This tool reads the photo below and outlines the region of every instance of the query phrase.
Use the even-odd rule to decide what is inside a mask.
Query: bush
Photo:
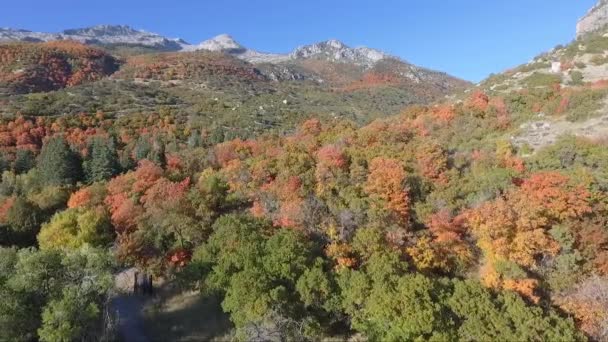
[[[584,82],[583,81],[584,77],[581,71],[572,70],[569,74],[571,79],[570,85],[583,85]]]
[[[556,84],[560,84],[562,82],[562,78],[560,75],[535,72],[522,81],[528,87],[550,87]]]

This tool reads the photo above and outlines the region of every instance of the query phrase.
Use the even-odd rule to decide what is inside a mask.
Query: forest
[[[331,47],[330,54],[299,59],[286,54],[280,62],[251,63],[237,56],[257,51],[158,51],[146,45],[93,46],[73,41],[0,43],[0,341],[84,342],[120,341],[117,281],[130,269],[154,279],[154,298],[163,297],[166,289],[212,304],[206,309],[187,313],[195,320],[217,310],[217,318],[197,327],[200,331],[216,325],[204,341],[608,341],[608,101],[608,35],[592,33],[540,55],[528,63],[473,84],[387,56],[374,63],[322,57],[381,53],[367,48],[352,49],[337,41],[323,42],[298,52]],[[152,325],[167,327],[169,319],[158,315]]]
[[[113,272],[130,265],[178,283],[184,288],[219,298],[234,327],[233,339],[261,339],[314,340],[362,336],[371,340],[516,340],[545,341],[601,340],[606,337],[608,238],[605,228],[608,206],[608,154],[605,141],[565,136],[554,144],[531,154],[527,146],[515,146],[503,135],[539,111],[554,108],[561,113],[575,113],[590,102],[571,100],[585,94],[606,93],[603,84],[571,88],[552,87],[493,95],[478,89],[461,101],[409,107],[400,114],[361,127],[347,120],[306,120],[291,134],[215,142],[209,133],[176,121],[170,110],[125,118],[100,113],[55,117],[18,117],[0,124],[2,181],[0,185],[1,265],[0,340],[74,341],[92,339],[111,340],[106,328],[111,316],[107,304],[113,285]]]

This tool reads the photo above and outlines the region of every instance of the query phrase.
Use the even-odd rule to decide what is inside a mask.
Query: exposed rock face
[[[371,48],[363,47],[352,48],[337,40],[329,40],[327,41],[300,47],[290,54],[291,58],[296,59],[318,58],[338,62],[348,62],[363,66],[370,67],[388,56],[382,52]]]
[[[93,27],[65,30],[59,33],[54,33],[34,32],[26,30],[6,28],[0,28],[0,42],[13,42],[17,41],[32,42],[45,42],[59,40],[72,40],[87,44],[96,44],[100,45],[115,44],[126,44],[147,46],[167,51],[179,51],[191,45],[180,39],[170,39],[157,34],[134,29],[128,26],[122,25],[99,25]]]
[[[355,89],[377,85],[410,83],[417,84],[428,83],[441,90],[465,87],[467,83],[444,74],[417,67],[381,51],[366,47],[351,47],[338,40],[329,40],[299,47],[288,53],[266,53],[245,47],[227,34],[222,34],[196,45],[191,44],[180,39],[170,39],[158,34],[135,29],[124,25],[98,25],[91,27],[65,30],[58,33],[48,33],[6,28],[0,28],[0,42],[40,42],[72,40],[86,44],[106,46],[111,45],[130,45],[151,47],[160,51],[184,52],[207,51],[229,55],[243,61],[255,64],[263,76],[272,81],[312,81],[318,83],[329,83]],[[206,64],[191,56],[186,56],[183,60],[188,60],[195,65]],[[231,75],[236,72],[232,70],[220,71],[224,66],[218,68],[214,66],[211,69]],[[191,70],[184,73],[197,74]]]
[[[608,25],[608,0],[601,0],[582,18],[581,18],[577,24],[577,38],[589,33],[595,32],[604,28]]]

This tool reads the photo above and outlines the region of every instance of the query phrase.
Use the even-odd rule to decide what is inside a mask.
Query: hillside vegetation
[[[608,329],[608,143],[605,137],[607,77],[592,78],[582,70],[593,67],[567,46],[550,53],[565,58],[556,69],[552,57],[540,57],[535,62],[493,77],[472,88],[440,101],[438,88],[412,88],[389,59],[366,70],[317,59],[298,64],[253,65],[228,55],[212,52],[153,54],[127,57],[120,70],[103,80],[46,93],[8,95],[1,107],[6,115],[0,123],[0,295],[0,340],[63,341],[111,338],[113,318],[106,310],[106,299],[112,294],[111,274],[121,267],[134,267],[167,280],[176,291],[203,308],[219,301],[233,326],[223,337],[239,340],[504,341],[606,341]],[[169,325],[168,302],[148,311],[148,325],[166,317],[155,329]],[[291,68],[281,75],[302,75],[303,79],[276,79],[281,65]],[[591,46],[597,37],[587,36],[572,44]],[[330,83],[318,83],[312,75],[324,74]],[[183,326],[196,329],[191,318]],[[190,336],[209,336],[207,330]],[[568,122],[572,131],[559,130]]]

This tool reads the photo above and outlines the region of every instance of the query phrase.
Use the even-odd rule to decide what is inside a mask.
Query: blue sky
[[[333,0],[171,0],[108,0],[100,1],[78,0],[4,0],[0,14],[0,27],[22,28],[39,31],[55,31],[98,24],[124,24],[173,37],[181,37],[194,44],[221,33],[228,33],[245,46],[266,52],[287,52],[299,45],[335,38],[353,46],[365,45],[383,50],[416,64],[444,71],[469,80],[477,81],[494,72],[498,72],[525,62],[560,43],[567,43],[574,37],[576,22],[597,0]]]

